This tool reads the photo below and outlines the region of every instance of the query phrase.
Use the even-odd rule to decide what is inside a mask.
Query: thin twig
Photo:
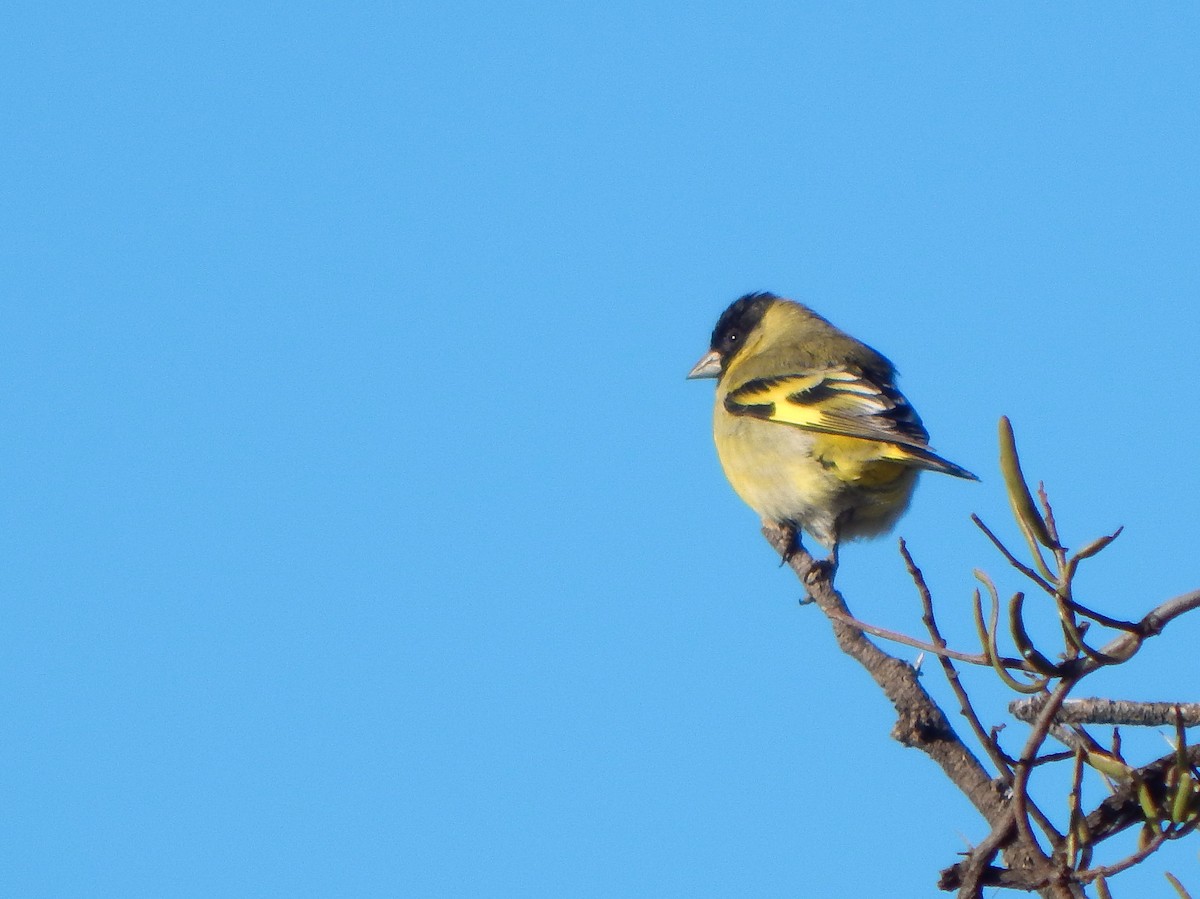
[[[1047,530],[1055,546],[1056,552],[1065,552],[1057,527],[1055,517],[1047,493],[1044,482],[1039,480],[1037,493],[1042,509]]]
[[[1039,585],[1045,591],[1052,596],[1057,596],[1057,589],[1037,572],[1027,566],[1014,556],[992,531],[986,526],[978,515],[973,513],[970,518],[983,532],[1012,566]]]
[[[1012,774],[1011,761],[1000,747],[998,743],[984,728],[962,684],[957,670],[948,656],[937,653],[944,674],[959,703],[961,712],[967,720],[976,737],[1007,782],[1011,782]],[[905,541],[900,539],[899,548],[910,576],[916,586],[921,601],[923,613],[922,619],[936,647],[945,648],[946,642],[936,622],[930,591],[921,571],[912,558]]]
[[[1055,688],[1032,727],[1030,735],[1014,770],[1013,793],[1014,818],[1018,831],[1023,839],[1040,848],[1029,827],[1028,812],[1029,799],[1028,792],[1028,781],[1033,768],[1032,764],[1047,736],[1056,711],[1076,684],[1075,680],[1063,679]]]
[[[1076,751],[1072,749],[1040,755],[1031,760],[1030,765],[1036,767],[1063,761],[1075,757]]]
[[[849,614],[844,614],[836,610],[829,613],[829,616],[871,635],[893,642],[900,643],[943,658],[951,658],[970,664],[986,667],[992,667],[985,656],[978,654],[970,654],[925,642],[907,635],[865,622]],[[1001,657],[1000,661],[1007,667],[1032,672],[1032,668],[1021,659],[1009,657]]]
[[[1200,588],[1178,596],[1161,604],[1141,619],[1137,624],[1136,632],[1122,634],[1102,648],[1101,652],[1106,656],[1115,658],[1120,662],[1126,661],[1136,653],[1145,639],[1160,634],[1167,624],[1187,612],[1200,608]],[[1102,666],[1092,660],[1088,660],[1082,663],[1082,673],[1088,673]]]
[[[1159,831],[1149,840],[1145,846],[1118,862],[1077,872],[1076,877],[1081,883],[1090,883],[1098,877],[1103,877],[1107,878],[1133,867],[1143,861],[1159,849],[1168,840],[1177,838],[1167,831]]]
[[[1091,619],[1104,626],[1117,630],[1132,632],[1136,631],[1138,626],[1136,622],[1130,622],[1110,617],[1091,609],[1074,599],[1070,599],[1065,602],[1072,610],[1078,614]]]

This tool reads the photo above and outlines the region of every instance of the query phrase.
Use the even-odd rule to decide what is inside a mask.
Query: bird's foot
[[[805,576],[805,582],[811,585],[819,580],[832,580],[837,568],[837,563],[835,559],[825,558],[827,559],[814,560]]]
[[[832,582],[838,567],[838,547],[835,543],[827,559],[814,560],[805,577],[805,583],[810,586],[821,580]]]
[[[803,548],[800,538],[800,530],[794,526],[785,524],[779,524],[775,526],[781,528],[788,536],[786,548],[781,556],[780,567],[788,565],[799,551]]]
[[[799,605],[808,605],[817,601],[813,591],[815,586],[820,582],[830,583],[833,577],[834,569],[828,559],[813,560],[811,565],[803,574],[802,582],[809,592],[799,600]]]

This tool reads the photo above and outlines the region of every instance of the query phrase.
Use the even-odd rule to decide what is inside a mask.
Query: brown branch
[[[912,665],[885,652],[869,640],[861,629],[847,622],[850,613],[841,594],[833,587],[829,565],[815,561],[803,548],[794,548],[795,535],[789,530],[765,524],[762,533],[780,556],[790,553],[788,564],[807,589],[810,596],[830,622],[839,648],[862,666],[883,691],[896,710],[897,720],[891,736],[903,745],[920,750],[934,761],[975,807],[994,830],[1005,828],[1012,820],[1002,783],[994,780],[954,730],[945,714],[920,683]],[[1005,847],[1006,859],[1015,872],[1030,872],[1034,879],[1045,882],[1044,855],[1030,853],[1026,847],[1014,844]],[[1046,894],[1068,896],[1072,893],[1055,892]]]
[[[1194,727],[1200,725],[1200,703],[1141,702],[1098,698],[1079,698],[1065,701],[1055,717],[1055,722],[1061,724],[1097,724],[1123,726],[1162,726],[1175,724],[1176,709],[1181,713],[1185,727]],[[1009,704],[1008,711],[1019,720],[1031,723],[1046,703],[1046,696],[1035,696],[1030,698],[1015,700]]]
[[[1011,825],[1005,827],[995,827],[985,840],[970,850],[965,859],[942,872],[937,885],[940,890],[945,891],[957,890],[960,899],[973,899],[980,895],[983,886],[996,885],[997,879],[1010,874],[1007,870],[991,864],[1003,845],[1011,839],[1013,829]]]
[[[844,614],[835,610],[825,613],[830,617],[836,619],[857,629],[876,637],[909,646],[942,658],[948,658],[983,667],[991,667],[991,663],[981,654],[972,654],[950,649],[945,645],[931,644],[898,632],[868,623],[849,614]],[[1000,662],[1007,668],[1033,672],[1032,666],[1020,659],[1009,657],[1000,657]]]
[[[865,637],[862,630],[846,621],[851,616],[843,598],[833,587],[828,567],[817,563],[805,550],[793,551],[789,561],[790,566],[807,588],[816,604],[829,619],[839,647],[862,666],[882,689],[895,708],[899,718],[892,735],[904,745],[920,749],[932,758],[963,791],[989,822],[998,823],[1003,813],[1003,804],[990,776],[976,758],[956,734],[942,711],[919,683],[916,672],[909,663],[886,653]],[[794,536],[787,530],[764,526],[763,533],[781,555],[789,549]]]
[[[1133,656],[1140,648],[1145,639],[1159,635],[1171,621],[1187,612],[1200,608],[1200,589],[1173,598],[1161,604],[1141,619],[1136,626],[1136,630],[1122,634],[1105,646],[1100,652],[1104,655],[1122,662]],[[1082,663],[1085,674],[1103,666],[1094,660],[1088,660]]]
[[[967,719],[973,731],[1006,783],[1011,784],[1014,760],[1008,757],[993,734],[986,731],[963,686],[957,670],[947,656],[938,655],[945,675],[959,702],[961,712]],[[916,565],[909,552],[905,541],[900,539],[899,547],[910,577],[917,588],[923,611],[922,619],[935,645],[942,647],[946,645],[935,618],[931,593],[921,571]],[[1060,841],[1062,837],[1053,826],[1050,820],[1031,800],[1028,804],[1030,813],[1050,841]],[[1046,762],[1047,758],[1039,757],[1032,764],[1036,766]],[[985,861],[978,864],[991,863],[988,857]]]
[[[1066,601],[1066,605],[1077,614],[1090,618],[1102,625],[1116,630],[1127,631],[1136,631],[1137,624],[1108,616],[1094,610],[1073,599]]]
[[[1081,882],[1091,882],[1099,878],[1107,878],[1124,871],[1140,863],[1162,847],[1168,838],[1167,833],[1159,831],[1146,844],[1135,852],[1118,862],[1081,871],[1077,875]]]
[[[971,519],[976,525],[988,538],[1014,568],[1036,583],[1045,591],[1052,596],[1057,595],[1057,589],[1038,573],[1015,557],[999,539],[984,523],[978,515],[972,514]]]
[[[1030,801],[1028,794],[1028,784],[1038,754],[1048,735],[1056,712],[1075,685],[1074,681],[1063,679],[1049,696],[1038,716],[1031,727],[1031,731],[1021,755],[1015,764],[1012,791],[1013,814],[1017,831],[1023,842],[1030,844],[1030,851],[1039,853],[1041,861],[1049,863],[1049,858],[1042,853],[1029,825],[1028,812]]]
[[[1082,872],[1070,870],[1060,852],[1064,841],[1026,792],[1032,770],[1055,756],[1039,754],[1050,732],[1059,728],[1061,706],[1081,678],[1104,665],[1129,659],[1147,638],[1158,634],[1173,619],[1200,606],[1200,589],[1162,604],[1099,652],[1063,663],[1053,692],[1038,703],[1026,703],[1034,722],[1019,760],[1005,755],[993,735],[986,733],[961,684],[951,659],[978,664],[976,657],[949,650],[934,619],[929,589],[902,543],[902,552],[921,597],[931,644],[855,620],[832,582],[832,569],[796,546],[793,532],[766,524],[762,530],[767,540],[786,560],[830,623],[839,648],[864,668],[894,706],[898,718],[891,732],[894,739],[929,756],[984,817],[991,829],[986,839],[942,875],[941,889],[958,889],[961,899],[978,899],[986,885],[1038,892],[1049,899],[1077,899],[1084,896],[1082,884],[1122,869],[1128,860]],[[867,633],[927,651],[938,657],[973,731],[1003,774],[994,780],[953,728],[945,714],[920,683],[916,669],[906,661],[889,654],[867,638]],[[1084,818],[1090,846],[1145,819],[1135,790],[1125,787]],[[1155,786],[1159,798],[1166,797],[1165,774],[1177,761],[1174,753],[1141,770],[1140,782]],[[1014,565],[1056,596],[1058,590],[1010,555],[979,519],[975,521]],[[1031,829],[1031,817],[1046,833],[1052,855],[1044,851]],[[1200,747],[1187,750],[1194,764],[1200,763]],[[1005,855],[1006,869],[993,863],[1000,852]],[[1015,666],[1025,667],[1023,660],[1011,660]]]
[[[1146,785],[1155,801],[1161,804],[1167,795],[1166,777],[1168,772],[1177,765],[1177,753],[1173,751],[1137,770],[1137,777],[1121,787],[1112,795],[1107,797],[1086,817],[1086,825],[1093,843],[1098,843],[1115,835],[1130,827],[1144,823],[1145,816],[1137,797],[1137,785],[1139,781]],[[1200,767],[1200,744],[1186,748],[1187,763]]]
[[[1003,751],[996,740],[985,729],[968,696],[950,656],[936,653],[944,674],[959,703],[961,713],[967,720],[972,730],[994,764],[1006,780],[1011,782],[1012,772],[1012,762]],[[931,593],[922,572],[917,566],[909,553],[906,542],[901,538],[899,548],[909,574],[918,591],[922,606],[922,619],[935,646],[941,649],[946,648],[946,642],[935,619]]]

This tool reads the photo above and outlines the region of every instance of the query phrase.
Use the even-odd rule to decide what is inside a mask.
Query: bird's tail
[[[912,463],[922,469],[938,472],[965,479],[979,481],[978,476],[927,449],[904,445],[902,450]]]

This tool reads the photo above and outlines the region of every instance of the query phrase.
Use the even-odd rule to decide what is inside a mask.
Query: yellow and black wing
[[[944,459],[929,449],[928,434],[916,412],[901,393],[888,381],[873,377],[863,369],[848,367],[754,379],[730,391],[723,405],[732,414],[753,417],[815,432],[873,441],[895,449],[887,455],[915,466],[970,479],[978,479],[972,473]]]

